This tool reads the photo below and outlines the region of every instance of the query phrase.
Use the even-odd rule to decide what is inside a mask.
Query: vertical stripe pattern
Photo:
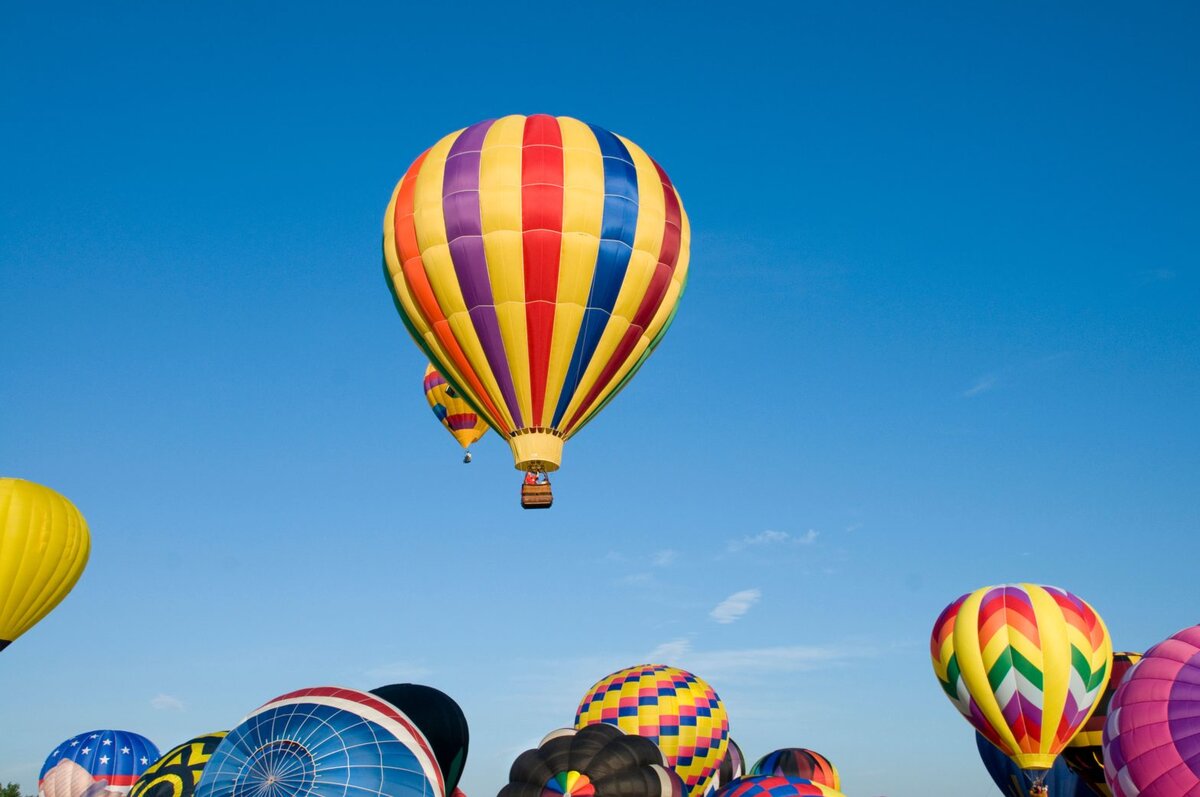
[[[537,115],[484,121],[447,136],[415,161],[398,185],[384,220],[384,264],[396,305],[414,339],[438,369],[490,425],[509,438],[534,430],[567,439],[585,425],[638,370],[670,324],[686,281],[690,233],[679,195],[663,169],[636,145],[601,128],[568,118]]]

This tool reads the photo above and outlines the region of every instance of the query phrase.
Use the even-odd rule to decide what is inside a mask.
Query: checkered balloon
[[[751,775],[733,781],[719,790],[716,797],[845,797],[841,792],[833,788],[807,779],[789,776],[763,775]]]
[[[624,669],[603,678],[590,689],[579,705],[574,726],[580,728],[599,723],[615,725],[626,733],[641,736],[657,743],[687,789],[689,797],[703,797],[725,754],[729,735],[728,720],[723,703],[713,689],[705,681],[686,671],[668,666],[646,664]]]

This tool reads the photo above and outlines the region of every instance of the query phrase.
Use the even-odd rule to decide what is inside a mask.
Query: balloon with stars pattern
[[[144,770],[160,757],[158,748],[147,738],[135,733],[119,730],[95,730],[83,733],[66,740],[51,752],[40,771],[38,786],[41,797],[100,797],[104,795],[125,795]]]
[[[223,739],[204,768],[194,797],[365,797],[445,797],[443,779],[428,741],[410,718],[386,701],[369,693],[341,687],[314,687],[283,694],[255,710]]]
[[[662,750],[648,739],[634,735],[628,735],[613,725],[599,724],[579,729],[559,729],[548,734],[535,749],[526,750],[515,760],[510,770],[509,783],[500,790],[498,797],[683,797],[685,790],[682,780],[668,765]]]
[[[173,748],[163,755],[141,774],[130,790],[129,797],[191,797],[205,767],[227,732],[221,731],[196,737]]]
[[[788,776],[768,775],[750,775],[731,782],[717,792],[717,797],[845,797],[837,789],[802,778]]]
[[[672,768],[680,775],[691,797],[703,797],[725,753],[728,745],[729,725],[724,705],[712,687],[692,673],[664,665],[645,664],[624,669],[603,678],[589,689],[577,709],[575,727],[580,728],[599,723],[613,724],[625,732],[647,738],[659,745]]]

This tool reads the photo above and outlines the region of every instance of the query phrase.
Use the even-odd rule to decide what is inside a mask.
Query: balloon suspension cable
[[[1044,782],[1047,772],[1045,771],[1024,772],[1031,782],[1028,793],[1030,797],[1048,797],[1048,788]]]

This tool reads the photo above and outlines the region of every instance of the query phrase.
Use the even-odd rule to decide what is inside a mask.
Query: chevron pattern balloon
[[[1025,770],[1049,770],[1058,755],[1092,713],[1110,678],[1112,643],[1102,619],[1085,601],[1060,588],[1023,583],[981,588],[951,603],[937,619],[930,642],[934,671],[949,700],[978,731]]]

